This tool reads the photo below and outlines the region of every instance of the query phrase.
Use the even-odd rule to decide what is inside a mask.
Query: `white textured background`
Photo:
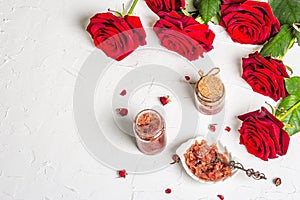
[[[214,49],[209,54],[216,64],[222,68],[222,75],[227,88],[226,116],[225,123],[234,129],[229,133],[223,135],[222,141],[231,148],[247,167],[252,167],[266,173],[269,179],[265,181],[256,181],[248,178],[242,173],[223,183],[212,185],[202,185],[191,180],[183,171],[179,165],[173,165],[162,171],[151,174],[141,175],[134,175],[130,174],[124,179],[117,178],[116,172],[103,166],[92,158],[83,147],[76,132],[76,126],[73,119],[72,104],[74,85],[81,66],[85,60],[95,49],[88,34],[85,30],[89,18],[96,13],[105,11],[109,8],[120,10],[123,1],[128,8],[130,1],[110,0],[75,0],[71,1],[61,0],[54,1],[48,0],[0,0],[0,200],[47,200],[68,199],[72,200],[121,199],[141,200],[178,199],[218,199],[216,194],[223,194],[226,200],[239,199],[268,199],[273,200],[280,199],[299,200],[300,196],[299,169],[300,135],[292,136],[289,150],[286,156],[266,162],[260,160],[247,153],[243,146],[238,144],[239,140],[237,130],[240,124],[235,117],[239,114],[256,109],[263,105],[265,100],[274,103],[270,100],[252,92],[240,77],[240,58],[247,55],[257,48],[256,46],[235,44],[231,42],[222,28],[212,26],[217,35],[214,45]],[[144,1],[140,0],[135,11],[136,15],[140,16],[145,27],[151,27],[157,18],[147,7]],[[300,48],[295,46],[285,57],[284,62],[294,69],[296,75],[300,75],[299,62]],[[277,176],[281,177],[283,182],[281,186],[275,187],[272,182],[272,178]],[[172,189],[172,194],[165,194],[164,190],[168,187]]]

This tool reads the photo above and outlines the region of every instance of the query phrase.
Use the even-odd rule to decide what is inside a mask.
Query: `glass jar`
[[[167,139],[166,140],[165,125],[165,121],[163,117],[156,111],[152,109],[146,109],[139,112],[134,119],[134,132],[137,146],[140,151],[145,154],[152,155],[159,153],[166,147],[166,143]]]
[[[222,110],[224,106],[225,94],[225,89],[224,85],[220,79],[214,75],[208,75],[201,77],[199,81],[195,84],[194,91],[195,103],[198,110],[202,113],[208,115],[212,115],[216,114]]]

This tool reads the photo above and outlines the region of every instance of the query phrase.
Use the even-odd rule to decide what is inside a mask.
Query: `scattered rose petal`
[[[118,112],[121,117],[122,115],[122,117],[127,115],[128,113],[128,109],[124,108],[118,108],[117,111]]]
[[[281,184],[281,178],[277,177],[278,178],[274,178],[273,181],[276,186],[282,185]]]
[[[217,196],[220,200],[224,200],[224,196],[222,195],[217,195]]]
[[[228,126],[226,126],[225,129],[225,131],[230,132],[231,130],[232,129]]]
[[[118,172],[119,178],[125,178],[127,174],[126,170],[124,169],[119,171]]]
[[[185,79],[187,81],[191,80],[190,79],[190,76],[187,76],[186,74]]]
[[[175,153],[172,157],[173,162],[169,163],[172,164],[174,164],[179,162],[180,161],[180,157],[176,154]]]
[[[122,90],[120,94],[121,96],[125,96],[127,93],[128,92],[124,89],[125,90]]]
[[[169,96],[167,95],[168,96],[163,96],[159,98],[160,101],[163,106],[169,103],[170,101],[171,103],[171,100]]]
[[[165,193],[168,194],[169,194],[173,191],[169,188],[167,188],[166,190],[165,188]]]
[[[215,132],[216,130],[216,125],[218,124],[209,124],[209,127],[208,127],[210,131]]]

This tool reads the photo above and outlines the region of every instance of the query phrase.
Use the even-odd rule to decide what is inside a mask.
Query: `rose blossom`
[[[264,2],[252,1],[246,1],[242,3],[236,4],[221,5],[221,18],[220,25],[224,27],[233,41],[238,42],[244,44],[262,44],[267,41],[270,37],[274,36],[280,29],[280,25],[279,22],[273,13],[269,4]]]
[[[248,152],[261,159],[267,161],[269,157],[271,159],[278,157],[276,155],[285,155],[288,149],[290,138],[287,132],[283,130],[284,124],[269,112],[266,108],[262,107],[261,109],[238,116],[239,119],[243,121],[241,128],[239,129],[240,137],[240,144],[244,144]]]
[[[131,53],[138,47],[146,44],[145,38],[146,34],[144,30],[139,17],[127,15],[123,17],[118,17],[109,12],[104,13],[99,13],[93,16],[90,20],[87,30],[90,34],[94,41],[95,46],[100,49],[108,56],[119,61],[121,60]]]
[[[278,101],[279,99],[287,96],[288,94],[285,88],[284,78],[289,78],[289,75],[287,74],[285,65],[280,60],[274,59],[270,57],[264,57],[260,56],[258,52],[252,53],[254,54],[249,54],[248,58],[242,58],[242,67],[243,69],[242,78],[252,87],[253,91],[257,92],[266,96],[271,97],[274,101]]]
[[[190,60],[196,60],[199,56],[203,56],[203,52],[209,52],[213,47],[212,45],[215,35],[209,28],[208,25],[198,23],[193,17],[188,16],[181,14],[179,14],[174,11],[169,13],[165,12],[159,12],[158,14],[160,18],[154,26],[154,30],[161,42],[161,45],[172,51],[174,51]]]
[[[168,12],[175,10],[180,10],[185,7],[185,0],[145,0],[145,1],[148,6],[153,12],[158,13],[159,11],[163,11]]]
[[[241,3],[245,2],[247,0],[222,0],[222,4],[228,4]]]

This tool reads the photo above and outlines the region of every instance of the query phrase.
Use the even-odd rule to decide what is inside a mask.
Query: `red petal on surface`
[[[126,178],[127,173],[125,169],[118,171],[119,178]]]
[[[165,188],[165,193],[168,194],[169,194],[173,191],[169,188],[167,188],[166,190]]]
[[[120,108],[116,110],[118,111],[116,112],[118,112],[121,117],[122,115],[122,117],[127,115],[128,113],[128,109],[124,108]]]
[[[169,103],[170,101],[171,103],[171,98],[170,100],[169,96],[163,96],[159,98],[160,101],[163,106]]]
[[[172,164],[174,164],[179,162],[180,161],[180,157],[176,154],[175,153],[172,157],[173,162],[169,163]]]
[[[231,130],[232,129],[228,126],[226,126],[225,129],[225,131],[230,132]]]
[[[282,181],[281,183],[281,178],[277,177],[278,178],[275,178],[274,177],[273,182],[276,186],[276,187],[280,185],[281,185]]]
[[[127,93],[128,92],[124,89],[125,90],[122,90],[120,94],[121,96],[125,96]]]
[[[210,131],[215,132],[216,130],[216,124],[209,124],[209,127],[208,127]]]

